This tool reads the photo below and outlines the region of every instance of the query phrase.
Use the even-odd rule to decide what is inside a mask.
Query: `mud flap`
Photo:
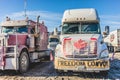
[[[53,51],[50,51],[50,61],[54,61]]]

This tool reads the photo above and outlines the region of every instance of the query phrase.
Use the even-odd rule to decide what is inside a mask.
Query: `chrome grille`
[[[95,54],[91,54],[90,51],[90,46],[89,42],[88,42],[84,40],[79,39],[77,40],[71,39],[67,39],[63,41],[63,52],[65,55],[65,57],[70,58],[94,58],[98,56]]]

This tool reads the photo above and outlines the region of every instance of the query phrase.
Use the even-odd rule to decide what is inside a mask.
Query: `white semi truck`
[[[60,42],[57,46],[55,52],[54,67],[56,70],[57,71],[62,71],[66,72],[71,71],[75,71],[80,72],[78,71],[89,72],[106,72],[109,70],[110,66],[109,59],[109,55],[108,50],[106,45],[103,41],[103,37],[101,33],[101,28],[99,23],[100,23],[99,17],[96,10],[92,8],[88,9],[76,9],[66,10],[64,13],[62,20],[62,24],[61,29],[62,27],[60,38]]]
[[[120,29],[116,29],[118,30],[115,30],[111,32],[107,35],[106,36],[104,39],[104,42],[107,44],[108,48],[109,51],[112,52],[120,51]]]

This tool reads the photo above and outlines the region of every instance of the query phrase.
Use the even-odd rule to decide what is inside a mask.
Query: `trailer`
[[[118,30],[111,31],[104,39],[104,43],[105,42],[107,46],[109,51],[112,52],[120,51],[120,29],[116,29]]]

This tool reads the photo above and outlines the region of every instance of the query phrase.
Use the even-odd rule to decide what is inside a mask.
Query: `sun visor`
[[[91,8],[92,9],[75,9],[67,10],[65,11],[62,19],[62,23],[67,22],[78,22],[87,21],[90,22],[88,21],[93,22],[99,22],[100,20],[98,16],[97,11],[95,9]]]
[[[6,21],[1,23],[0,26],[23,26],[28,25],[28,22],[25,20],[16,21],[10,20],[12,21]]]

